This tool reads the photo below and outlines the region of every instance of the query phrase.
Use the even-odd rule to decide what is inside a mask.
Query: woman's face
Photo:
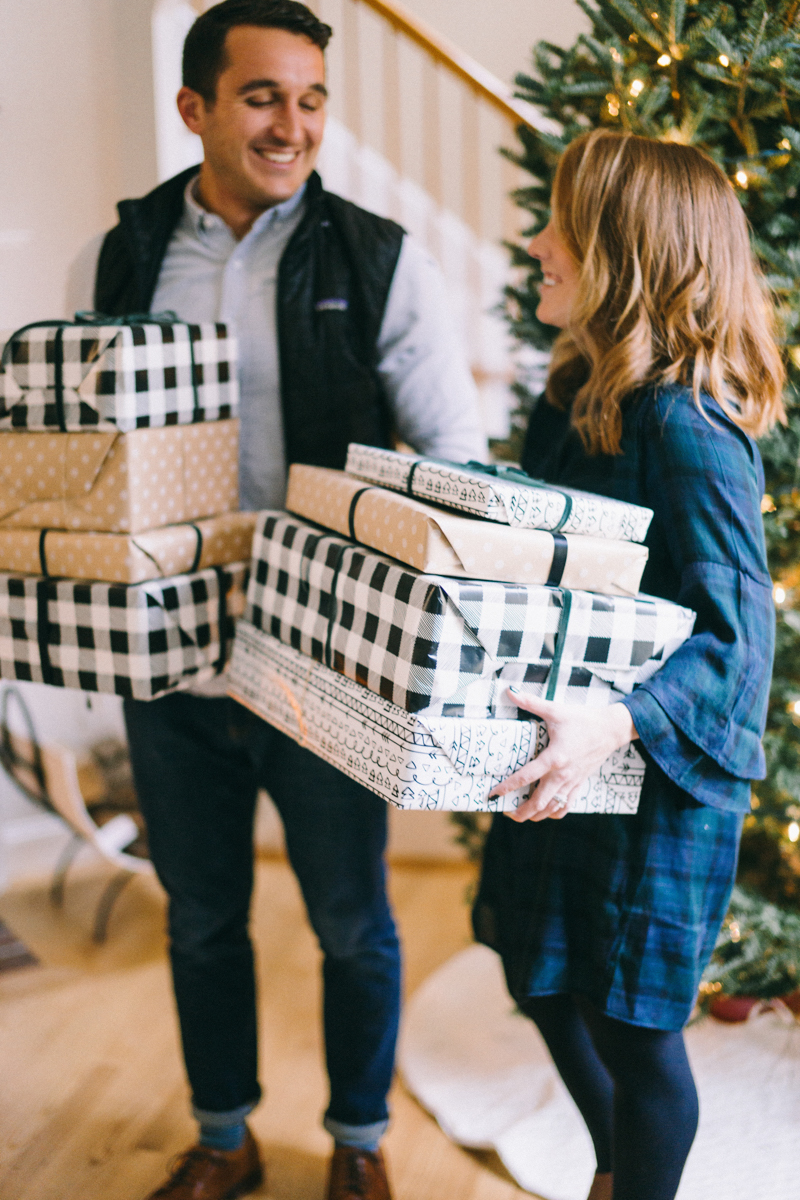
[[[574,304],[577,296],[580,268],[558,233],[551,219],[547,226],[533,238],[528,247],[530,256],[540,261],[544,278],[540,285],[540,300],[536,315],[542,323],[563,329],[569,324]]]

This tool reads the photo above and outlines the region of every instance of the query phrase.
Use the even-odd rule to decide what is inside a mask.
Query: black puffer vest
[[[404,233],[401,227],[323,190],[319,176],[314,172],[307,183],[304,216],[286,248],[278,270],[277,319],[286,461],[338,468],[344,467],[348,441],[389,446],[392,420],[377,371],[377,341]],[[149,311],[168,244],[183,211],[185,185],[198,168],[194,167],[166,182],[141,199],[122,201],[118,206],[119,224],[106,235],[100,255],[95,290],[95,309],[115,316]]]

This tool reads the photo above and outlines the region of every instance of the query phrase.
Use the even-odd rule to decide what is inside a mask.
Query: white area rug
[[[591,1141],[572,1101],[556,1073],[535,1025],[516,1012],[506,990],[498,957],[486,947],[474,946],[455,956],[424,983],[407,1004],[399,1061],[407,1086],[452,1140],[471,1148],[494,1149],[522,1188],[548,1200],[585,1200],[595,1168]],[[687,1043],[700,1094],[701,1125],[678,1194],[678,1200],[800,1200],[800,1025],[787,1014],[765,1013],[741,1025],[727,1025],[708,1019],[687,1030]]]

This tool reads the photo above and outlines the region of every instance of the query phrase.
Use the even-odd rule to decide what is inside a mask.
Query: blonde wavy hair
[[[554,227],[580,268],[577,295],[569,325],[556,340],[545,394],[556,407],[572,407],[571,420],[589,452],[619,453],[624,402],[643,386],[665,384],[691,385],[695,403],[704,415],[701,393],[712,396],[731,420],[755,438],[786,417],[781,397],[786,376],[776,340],[776,316],[751,250],[746,219],[732,187],[722,170],[695,147],[598,129],[575,140],[561,158],[553,185],[552,208]]]

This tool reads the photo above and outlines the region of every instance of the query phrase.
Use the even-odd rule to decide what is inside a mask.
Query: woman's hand
[[[529,783],[533,785],[528,799],[522,802],[516,811],[507,813],[512,819],[521,822],[531,819],[537,821],[550,817],[561,818],[568,812],[568,802],[589,776],[593,775],[613,751],[639,738],[628,709],[620,702],[602,709],[567,706],[528,696],[510,687],[510,693],[516,705],[542,719],[547,727],[550,743],[539,755],[492,790],[490,796],[502,796]]]

